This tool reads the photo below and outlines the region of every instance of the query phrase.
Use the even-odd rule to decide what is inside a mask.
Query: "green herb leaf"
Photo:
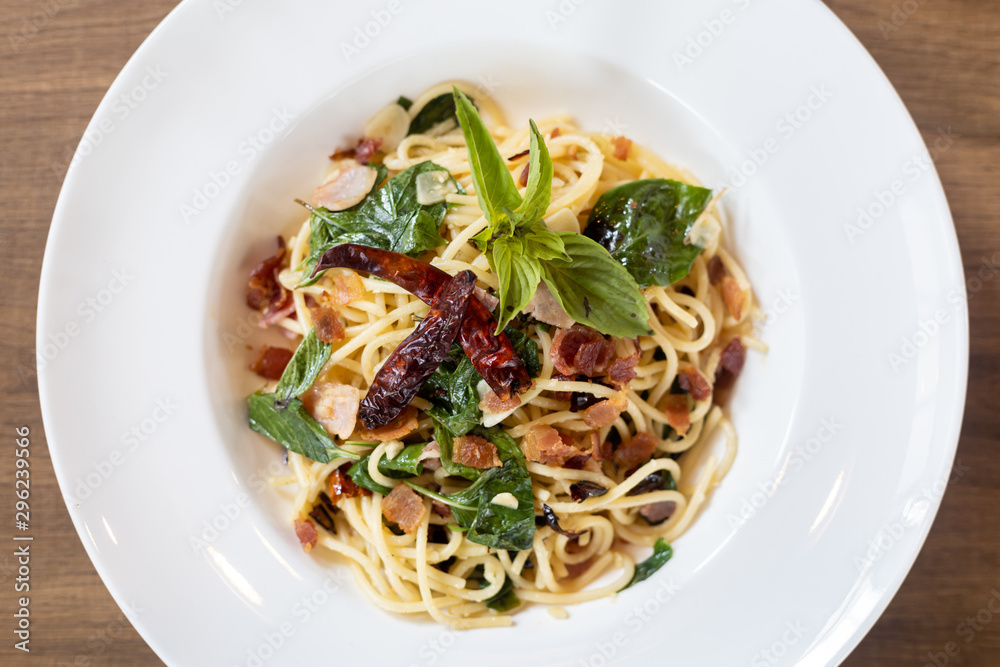
[[[556,300],[571,318],[606,334],[629,338],[649,334],[647,305],[643,296],[631,275],[609,255],[607,250],[589,238],[570,232],[559,232],[571,261],[555,260],[542,264],[542,276]]]
[[[440,448],[440,457],[442,466],[449,475],[461,477],[474,481],[479,479],[483,474],[481,470],[464,465],[454,461],[453,457],[454,445],[454,437],[452,432],[447,428],[444,422],[439,422],[431,413],[435,423],[434,438]],[[462,435],[470,431],[465,431]]]
[[[665,179],[647,179],[624,184],[603,194],[591,211],[584,233],[607,249],[616,260],[627,268],[640,287],[655,285],[665,286],[685,278],[702,247],[685,243],[686,236],[711,199],[712,190]]]
[[[662,538],[658,538],[655,543],[653,549],[653,554],[645,560],[636,564],[634,574],[632,578],[619,592],[647,579],[662,567],[665,563],[669,561],[673,554],[672,547]]]
[[[279,410],[283,409],[290,400],[299,396],[312,386],[321,370],[329,359],[331,352],[331,346],[316,339],[315,326],[309,331],[294,353],[283,373],[275,390],[275,407]]]
[[[442,221],[448,207],[446,202],[425,206],[417,201],[416,179],[420,174],[432,171],[450,172],[430,161],[424,161],[407,169],[388,180],[383,187],[370,193],[361,203],[345,211],[331,212],[323,208],[312,209],[309,256],[299,267],[305,277],[299,286],[312,285],[319,277],[308,278],[321,255],[334,246],[346,243],[354,243],[415,256],[446,243],[439,233]],[[462,188],[455,183],[461,193]]]
[[[458,347],[459,363],[447,362],[441,365],[423,386],[422,394],[435,404],[427,411],[439,426],[447,430],[454,437],[464,435],[482,423],[482,412],[479,408],[480,399],[477,387],[482,378]]]
[[[396,104],[397,104],[407,111],[412,107],[413,101],[407,97],[401,95],[397,100]]]
[[[510,576],[507,576],[499,592],[485,601],[486,606],[491,609],[498,612],[505,612],[520,606],[521,602],[514,592],[514,583]],[[480,581],[480,587],[484,588],[490,584],[484,577]]]
[[[541,278],[541,262],[529,252],[524,241],[518,236],[497,238],[492,245],[492,252],[488,257],[490,268],[497,277],[499,284],[499,300],[498,322],[495,334],[499,334],[516,315],[524,309],[533,297]]]
[[[462,92],[454,87],[454,99],[456,111],[468,149],[470,165],[478,201],[492,228],[497,229],[504,220],[509,220],[509,215],[503,210],[513,211],[521,205],[522,200],[515,183],[489,132],[472,103]]]
[[[248,396],[249,422],[251,429],[275,441],[291,451],[321,463],[328,463],[333,459],[342,457],[356,459],[360,456],[338,447],[326,431],[305,409],[299,399],[294,398],[289,401],[283,410],[279,410],[275,405],[275,395],[258,392]]]
[[[378,469],[383,475],[395,479],[404,479],[420,475],[423,470],[423,464],[418,460],[426,443],[420,443],[407,446],[393,459],[389,460],[385,458],[380,459]],[[380,484],[371,477],[368,470],[371,454],[355,462],[349,469],[347,474],[355,484],[371,491],[386,495],[391,492],[391,489]]]
[[[454,97],[449,93],[444,93],[430,100],[417,114],[411,121],[408,131],[408,135],[425,133],[433,127],[450,119],[455,121],[456,115],[456,107]],[[404,106],[408,111],[412,104],[408,99],[409,104]]]
[[[528,178],[523,203],[518,212],[526,222],[534,222],[543,218],[550,202],[553,171],[553,165],[543,139],[534,121],[530,120],[530,130],[531,134]]]
[[[512,326],[508,326],[503,330],[510,340],[513,346],[515,351],[524,363],[531,377],[535,378],[541,373],[541,364],[539,360],[539,351],[537,343],[526,334],[517,329]]]

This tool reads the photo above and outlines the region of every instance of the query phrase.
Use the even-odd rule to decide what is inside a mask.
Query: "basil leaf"
[[[412,107],[413,101],[406,96],[400,95],[395,104],[397,104],[407,111]]]
[[[275,390],[275,407],[279,410],[283,409],[291,399],[298,397],[303,393],[315,382],[316,378],[330,357],[331,351],[331,346],[316,339],[315,326],[309,331],[294,353],[283,373]]]
[[[479,205],[492,227],[496,229],[503,220],[509,220],[509,216],[504,210],[513,211],[521,205],[522,200],[515,183],[489,132],[472,103],[462,92],[454,87],[454,99],[456,111],[468,149],[469,161]]]
[[[416,179],[420,174],[431,171],[443,171],[449,174],[446,169],[430,161],[423,161],[389,179],[383,187],[369,194],[361,203],[345,211],[331,212],[323,208],[314,209],[310,223],[311,227],[309,256],[299,267],[306,277],[299,287],[314,283],[319,277],[308,278],[308,272],[312,271],[321,255],[334,246],[346,243],[354,243],[414,256],[446,243],[439,233],[442,221],[448,207],[446,202],[425,206],[417,201]]]
[[[686,236],[711,199],[712,190],[665,179],[647,179],[624,184],[603,194],[591,211],[584,234],[607,249],[616,260],[627,268],[640,287],[669,285],[685,277],[702,248],[696,245],[684,243]]]
[[[249,422],[251,429],[273,440],[291,451],[321,463],[327,463],[336,458],[346,458],[357,459],[359,455],[338,447],[326,431],[305,409],[299,399],[294,398],[289,401],[283,410],[278,410],[275,404],[274,395],[258,392],[248,396]]]
[[[455,120],[456,116],[456,107],[453,95],[449,93],[445,93],[430,100],[416,115],[411,121],[407,135],[424,133],[437,125],[450,119]],[[406,100],[410,104],[402,105],[408,110],[412,105],[412,101]]]
[[[572,232],[559,232],[571,261],[553,260],[542,264],[542,276],[556,300],[572,319],[606,334],[629,338],[649,334],[647,304],[635,281],[625,268],[611,257],[607,250],[589,238]]]
[[[508,336],[517,354],[523,361],[531,377],[534,378],[540,374],[541,368],[541,364],[539,360],[539,351],[537,343],[526,334],[511,326],[504,328],[504,333]]]
[[[553,173],[553,165],[543,139],[534,121],[529,120],[531,134],[528,178],[523,203],[518,212],[529,222],[534,222],[543,218],[550,202]]]
[[[482,378],[465,355],[460,352],[460,361],[452,367],[450,363],[442,364],[424,385],[423,395],[435,404],[425,411],[434,419],[436,424],[447,430],[454,437],[464,435],[482,423],[482,413],[479,407],[480,398],[477,387]]]
[[[467,539],[475,543],[498,549],[524,550],[531,548],[535,529],[534,510],[531,481],[523,460],[511,457],[500,467],[490,468],[467,489],[449,497],[467,505],[478,504],[478,509],[471,523],[467,512],[452,512],[461,526],[468,526]],[[491,502],[493,498],[504,492],[511,493],[518,501],[518,507],[514,509]]]
[[[383,458],[379,461],[378,468],[383,475],[395,479],[403,479],[420,475],[423,470],[423,464],[418,460],[426,443],[420,443],[405,447],[394,459],[390,460]],[[347,473],[354,483],[371,491],[386,495],[392,490],[376,482],[369,474],[368,467],[371,454],[355,462],[349,469]]]
[[[514,236],[498,238],[492,243],[492,252],[488,257],[490,268],[498,278],[499,286],[498,292],[500,301],[495,335],[500,333],[514,317],[526,307],[533,297],[541,278],[541,263],[528,249],[521,238]]]
[[[658,538],[655,543],[653,549],[653,554],[645,560],[636,564],[634,574],[632,578],[619,592],[647,579],[662,567],[665,563],[669,561],[673,554],[672,547],[662,538]]]
[[[440,448],[440,457],[442,466],[449,475],[462,477],[474,481],[479,479],[484,474],[481,470],[453,461],[454,439],[452,434],[445,424],[437,420],[432,413],[435,424],[434,438]]]
[[[491,609],[498,612],[505,612],[520,606],[521,602],[514,592],[514,583],[511,578],[507,576],[499,592],[485,601],[486,606]],[[480,587],[485,589],[489,584],[485,578],[480,580]]]

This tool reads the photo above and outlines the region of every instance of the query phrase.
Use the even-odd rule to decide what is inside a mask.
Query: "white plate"
[[[333,3],[311,0],[259,3],[188,1],[173,12],[131,59],[98,109],[63,187],[45,255],[38,317],[39,383],[48,441],[70,514],[98,571],[137,629],[167,663],[179,665],[301,664],[314,659],[401,665],[549,665],[658,664],[707,665],[836,664],[860,641],[899,587],[928,532],[952,463],[965,393],[968,345],[962,269],[947,205],[922,140],[892,88],[849,32],[818,2],[603,3],[522,1],[491,5],[454,0]],[[452,634],[432,624],[387,615],[367,602],[342,568],[303,554],[286,522],[287,508],[262,482],[278,455],[245,426],[247,312],[241,302],[246,271],[278,231],[301,216],[291,199],[310,193],[331,150],[358,136],[365,117],[385,103],[450,77],[489,85],[512,119],[569,110],[585,127],[628,135],[691,170],[710,186],[734,185],[724,199],[733,243],[770,318],[762,333],[772,351],[751,356],[731,409],[741,442],[735,466],[692,529],[675,543],[676,557],[654,580],[621,595],[570,609],[570,621],[556,621],[538,607],[518,616],[515,628]]]

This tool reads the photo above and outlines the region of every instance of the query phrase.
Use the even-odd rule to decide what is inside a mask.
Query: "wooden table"
[[[46,451],[34,377],[24,370],[33,368],[35,316],[39,272],[49,223],[66,167],[93,111],[127,58],[172,7],[173,0],[1,0],[2,64],[0,183],[3,205],[0,227],[3,315],[0,321],[0,413],[7,454],[0,458],[4,509],[13,514],[14,427],[30,426],[32,441],[32,524],[35,528],[31,583],[31,656],[12,649],[15,559],[6,547],[0,557],[0,664],[65,665],[135,665],[160,663],[118,609],[86,555],[61,499]],[[972,352],[968,405],[957,458],[969,470],[948,491],[930,536],[910,575],[880,621],[845,664],[852,666],[933,664],[970,665],[1000,665],[1000,615],[989,624],[960,626],[976,615],[1000,589],[1000,406],[996,405],[1000,380],[1000,280],[987,282],[971,302]],[[948,128],[958,139],[952,148],[940,155],[937,166],[950,201],[969,279],[1000,250],[1000,2],[927,0],[829,0],[829,5],[854,31],[884,69],[927,139]],[[945,656],[951,641],[960,654]]]

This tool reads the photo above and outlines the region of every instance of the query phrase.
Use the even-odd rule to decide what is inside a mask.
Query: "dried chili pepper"
[[[560,526],[558,518],[552,509],[546,504],[542,504],[544,522],[557,533],[569,538],[575,538],[580,536],[581,532],[571,531],[567,531]]]
[[[529,389],[532,383],[523,362],[516,353],[506,334],[494,335],[496,322],[489,310],[476,299],[471,299],[458,336],[459,343],[477,371],[501,400],[506,400]],[[426,263],[395,252],[381,250],[357,244],[341,244],[324,253],[313,273],[336,267],[348,268],[369,273],[390,281],[412,293],[431,306],[450,278],[448,274]]]
[[[414,330],[390,355],[375,376],[374,380],[360,406],[358,416],[368,429],[374,429],[389,423],[409,405],[427,379],[447,357],[449,349],[457,336],[464,316],[468,307],[476,280],[475,273],[464,270],[447,282],[427,315]]]

